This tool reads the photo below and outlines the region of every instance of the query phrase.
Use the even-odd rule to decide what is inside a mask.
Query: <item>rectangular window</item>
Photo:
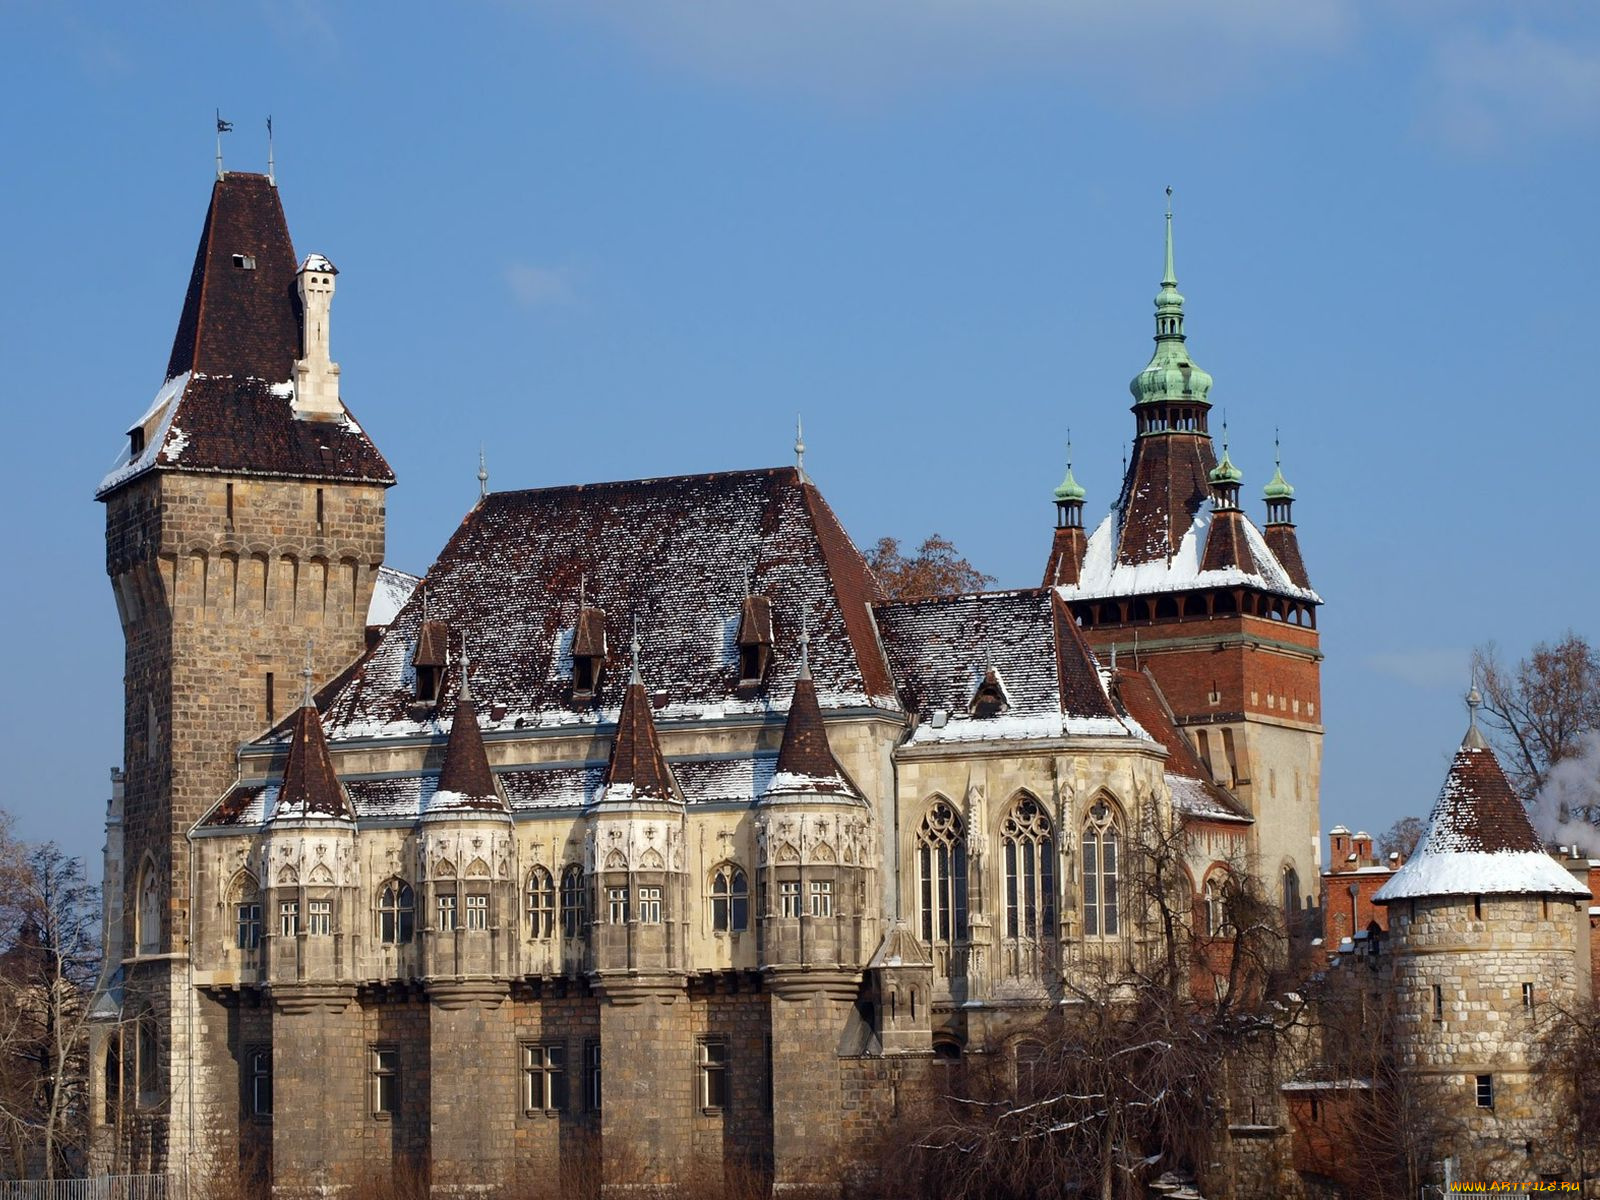
[[[331,936],[332,900],[309,900],[308,905],[307,933],[312,936]]]
[[[466,927],[470,930],[486,930],[489,926],[488,894],[467,894],[466,899]]]
[[[1524,1008],[1531,1012],[1534,1008],[1534,983],[1525,981],[1522,985],[1522,1000]]]
[[[1481,1074],[1476,1076],[1476,1103],[1479,1108],[1494,1108],[1494,1087],[1492,1074]]]
[[[641,923],[650,924],[661,923],[661,887],[640,887],[639,892],[639,919]]]
[[[1435,1021],[1443,1020],[1444,1012],[1442,987],[1439,985],[1433,985],[1432,989],[1433,1011],[1433,1017]]]
[[[608,921],[612,924],[626,924],[628,916],[628,888],[608,888],[607,892],[608,900]]]
[[[601,1045],[598,1040],[590,1039],[584,1043],[584,1056],[585,1108],[592,1113],[601,1112],[602,1098],[602,1070]]]
[[[387,1046],[374,1046],[370,1053],[371,1095],[371,1110],[374,1117],[391,1118],[397,1115],[400,1109],[400,1062],[398,1049]]]
[[[247,1106],[249,1114],[256,1117],[266,1117],[272,1114],[272,1088],[271,1055],[270,1049],[258,1047],[250,1049],[248,1056]]]
[[[262,932],[261,907],[259,903],[241,903],[236,906],[236,947],[241,950],[254,951],[259,947]]]
[[[230,530],[233,527],[234,517],[234,484],[230,482],[225,485],[226,489],[226,517],[227,525]]]
[[[282,901],[279,906],[280,912],[279,935],[283,937],[296,937],[299,931],[298,910],[298,901]]]
[[[264,701],[266,722],[271,725],[275,720],[275,680],[274,673],[269,671],[265,676],[265,694]]]
[[[522,1047],[524,1108],[527,1113],[556,1113],[566,1108],[567,1097],[565,1046],[560,1044],[538,1044],[524,1043]]]
[[[440,932],[454,932],[457,926],[456,896],[452,893],[437,895],[437,927]]]
[[[800,885],[798,881],[781,881],[779,886],[780,890],[780,916],[787,918],[798,918],[801,914],[801,900]]]
[[[721,1037],[704,1037],[697,1040],[701,1108],[708,1111],[725,1111],[729,1106],[729,1063],[727,1042]]]
[[[319,487],[316,491],[316,522],[319,527],[324,524],[325,509],[324,506],[324,489]]]
[[[812,917],[832,917],[833,911],[832,880],[811,880],[810,885],[810,913]]]

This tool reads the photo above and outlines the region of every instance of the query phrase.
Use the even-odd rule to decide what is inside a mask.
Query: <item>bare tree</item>
[[[1584,637],[1570,630],[1555,644],[1539,643],[1528,657],[1508,666],[1492,642],[1473,651],[1473,671],[1483,690],[1485,722],[1515,787],[1529,801],[1543,786],[1553,765],[1578,752],[1580,736],[1600,727],[1600,658]]]
[[[936,533],[926,538],[910,558],[901,553],[899,539],[883,537],[867,554],[867,562],[887,595],[896,600],[916,599],[978,591],[994,583],[994,578],[979,571],[960,554],[949,540]]]
[[[18,1166],[34,1164],[50,1179],[72,1166],[86,1132],[88,1002],[99,970],[98,888],[87,881],[82,860],[69,856],[52,841],[28,849],[6,898],[5,929],[14,932],[0,957],[0,1051],[5,1054],[4,1094],[0,1096],[0,1119],[7,1127]]]
[[[1406,816],[1398,820],[1379,838],[1378,847],[1380,856],[1386,859],[1392,853],[1397,853],[1404,859],[1409,859],[1414,853],[1426,829],[1426,824],[1423,819],[1415,816]]]
[[[1566,1158],[1572,1175],[1581,1182],[1600,1177],[1600,1073],[1594,1065],[1600,1060],[1600,1001],[1589,999],[1570,1009],[1547,1005],[1541,1020],[1543,1028],[1534,1057],[1534,1067],[1542,1087],[1552,1091],[1558,1102],[1551,1106],[1558,1115],[1557,1125],[1548,1132],[1555,1152]]]

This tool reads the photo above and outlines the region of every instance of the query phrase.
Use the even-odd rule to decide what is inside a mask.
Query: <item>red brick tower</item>
[[[1068,601],[1086,637],[1102,655],[1132,656],[1155,677],[1175,714],[1217,780],[1232,789],[1254,814],[1256,866],[1269,888],[1280,888],[1285,907],[1299,913],[1314,905],[1319,862],[1320,660],[1315,614],[1321,598],[1310,588],[1290,514],[1293,490],[1278,471],[1267,488],[1268,522],[1264,534],[1238,506],[1242,475],[1225,453],[1219,464],[1208,427],[1210,376],[1192,362],[1186,345],[1182,295],[1176,290],[1170,208],[1167,214],[1165,272],[1156,301],[1156,352],[1130,385],[1137,435],[1119,496],[1110,513],[1088,538],[1080,527],[1084,493],[1070,474],[1056,494],[1058,518],[1045,580]]]

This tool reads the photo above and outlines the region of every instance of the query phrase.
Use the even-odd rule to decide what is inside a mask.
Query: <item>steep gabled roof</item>
[[[1105,689],[1097,665],[1066,609],[1047,588],[882,603],[874,608],[887,653],[901,687],[903,702],[919,716],[912,744],[948,741],[1029,739],[1084,735],[1137,736]],[[1008,706],[996,716],[973,716],[968,708],[974,693],[992,668],[1003,681]]]
[[[627,678],[627,630],[636,614],[646,638],[641,663],[658,721],[698,719],[706,715],[764,714],[791,689],[799,666],[798,639],[802,626],[810,628],[812,672],[822,708],[899,707],[868,606],[878,592],[866,565],[813,488],[791,468],[492,493],[471,510],[426,575],[427,614],[474,648],[474,681],[485,729],[606,723],[616,718]],[[429,716],[415,712],[410,669],[423,618],[420,588],[327,708],[330,736],[421,736],[433,732]],[[580,584],[587,604],[609,624],[608,657],[597,691],[574,712],[572,659]],[[741,688],[737,634],[745,596],[750,590],[771,598],[774,651],[761,688]],[[598,646],[599,623],[584,640]]]
[[[393,471],[349,412],[336,421],[297,420],[293,408],[293,363],[301,353],[300,310],[295,281],[297,264],[277,189],[265,176],[231,172],[215,183],[162,389],[136,426],[144,442],[141,448],[129,440],[96,491],[98,499],[154,469],[393,484]]]
[[[1544,850],[1524,808],[1510,786],[1497,759],[1474,725],[1454,758],[1417,850],[1374,896],[1374,902],[1386,903],[1409,898],[1504,894],[1586,897],[1590,893]]]
[[[340,786],[331,758],[317,709],[309,703],[300,707],[290,720],[291,741],[283,778],[271,819],[275,821],[318,818],[354,820],[354,813]]]

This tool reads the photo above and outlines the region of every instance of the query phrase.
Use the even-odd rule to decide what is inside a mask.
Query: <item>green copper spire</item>
[[[1149,363],[1130,384],[1130,390],[1137,404],[1174,402],[1205,403],[1212,383],[1211,376],[1193,364],[1186,349],[1183,323],[1185,298],[1178,292],[1174,262],[1171,201],[1172,190],[1169,186],[1166,217],[1164,272],[1155,302],[1156,316],[1156,348]]]
[[[1069,502],[1082,502],[1086,496],[1086,491],[1075,479],[1072,469],[1072,455],[1070,434],[1069,432],[1066,474],[1062,482],[1054,491],[1053,496],[1058,503]]]
[[[1295,489],[1287,482],[1281,470],[1281,447],[1275,435],[1275,472],[1263,490],[1263,498],[1269,501],[1290,499],[1293,495]]]
[[[1223,425],[1223,452],[1219,464],[1209,472],[1209,479],[1214,486],[1237,486],[1242,482],[1243,474],[1231,461],[1227,445],[1226,424]]]

